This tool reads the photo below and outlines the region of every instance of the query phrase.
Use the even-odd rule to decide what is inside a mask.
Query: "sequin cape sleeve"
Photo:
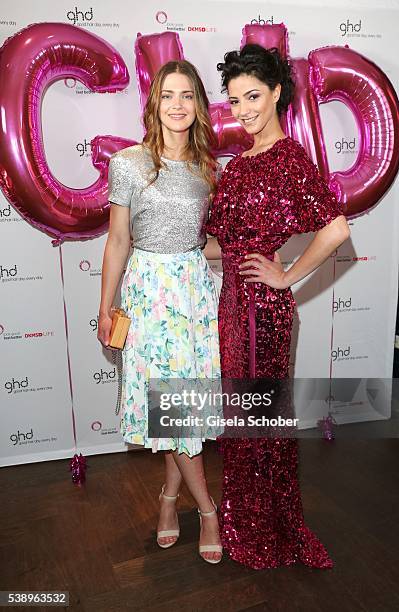
[[[113,203],[123,206],[130,207],[133,190],[133,175],[130,161],[125,157],[119,153],[115,153],[110,159],[108,174],[108,200]]]
[[[293,201],[294,221],[293,230],[297,233],[315,232],[321,229],[343,213],[342,205],[337,200],[335,194],[331,191],[326,182],[319,172],[316,166],[310,159],[302,146],[297,143],[294,152],[287,158],[287,172],[290,195]]]

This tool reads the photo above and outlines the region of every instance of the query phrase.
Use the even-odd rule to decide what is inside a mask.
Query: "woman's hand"
[[[100,313],[98,321],[98,329],[97,338],[105,348],[109,348],[109,342],[110,334],[112,323],[112,318],[109,313]]]
[[[244,276],[246,282],[260,282],[276,289],[286,289],[289,285],[286,279],[286,274],[281,263],[280,257],[277,252],[275,252],[273,261],[258,253],[249,254],[245,256],[246,261],[239,266],[240,270],[240,275]]]

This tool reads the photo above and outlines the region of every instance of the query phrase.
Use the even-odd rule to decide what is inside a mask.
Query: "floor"
[[[302,566],[261,571],[246,569],[225,557],[220,565],[208,565],[197,554],[199,523],[193,500],[184,488],[179,505],[181,536],[177,545],[166,551],[156,546],[155,535],[159,491],[163,480],[163,455],[142,451],[88,457],[87,483],[81,487],[72,484],[67,460],[10,467],[0,470],[0,590],[69,590],[70,597],[69,611],[99,612],[180,610],[184,611],[261,611],[339,612],[399,610],[399,482],[398,475],[399,439],[325,441],[318,439],[300,440],[301,456],[301,482],[305,515],[308,525],[317,533],[335,561],[334,570],[315,570]],[[217,502],[220,497],[221,459],[214,442],[207,442],[204,457],[211,492]]]

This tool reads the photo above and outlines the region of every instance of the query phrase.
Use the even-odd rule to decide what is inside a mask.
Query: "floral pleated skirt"
[[[123,361],[121,411],[121,432],[125,442],[151,448],[153,452],[160,450],[176,450],[191,457],[200,453],[202,449],[202,443],[206,438],[214,439],[214,432],[203,430],[201,437],[148,438],[148,383],[150,379],[220,379],[220,368],[217,313],[217,295],[211,271],[201,249],[175,254],[163,254],[134,249],[127,266],[121,289],[121,305],[132,320],[122,355]]]

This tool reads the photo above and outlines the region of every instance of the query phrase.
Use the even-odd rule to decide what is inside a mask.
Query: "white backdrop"
[[[102,255],[106,237],[84,242],[68,242],[53,248],[50,238],[23,221],[0,192],[0,399],[1,403],[0,462],[5,465],[72,456],[76,449],[84,454],[120,451],[126,447],[121,443],[115,411],[118,382],[115,354],[101,349],[96,337]],[[373,2],[324,2],[322,6],[314,2],[279,3],[201,0],[196,2],[172,0],[137,2],[94,0],[90,2],[37,2],[3,0],[0,21],[0,43],[28,24],[48,21],[72,23],[104,38],[120,52],[130,71],[129,88],[116,94],[94,94],[72,80],[56,82],[46,93],[42,112],[45,147],[49,164],[57,179],[74,188],[84,188],[98,177],[90,156],[90,140],[98,134],[111,134],[141,140],[140,106],[136,80],[134,46],[137,32],[148,34],[169,30],[178,32],[186,57],[200,69],[211,102],[223,101],[216,64],[227,50],[239,47],[245,23],[285,23],[289,31],[290,56],[306,57],[311,50],[333,44],[348,45],[374,61],[389,77],[397,91],[399,78],[398,2],[384,2],[386,10],[375,10]],[[300,314],[293,337],[292,372],[297,377],[319,378],[338,377],[390,378],[392,374],[393,343],[396,312],[398,249],[398,180],[375,209],[351,222],[352,237],[313,276],[294,288]],[[330,171],[347,169],[356,161],[358,136],[353,117],[343,105],[333,102],[320,107]],[[311,237],[293,238],[282,250],[283,260],[290,263],[303,249]],[[342,24],[356,24],[356,33],[343,28]],[[367,414],[367,398],[363,393],[364,414]],[[199,26],[206,31],[192,31]],[[389,410],[389,393],[385,405]]]

